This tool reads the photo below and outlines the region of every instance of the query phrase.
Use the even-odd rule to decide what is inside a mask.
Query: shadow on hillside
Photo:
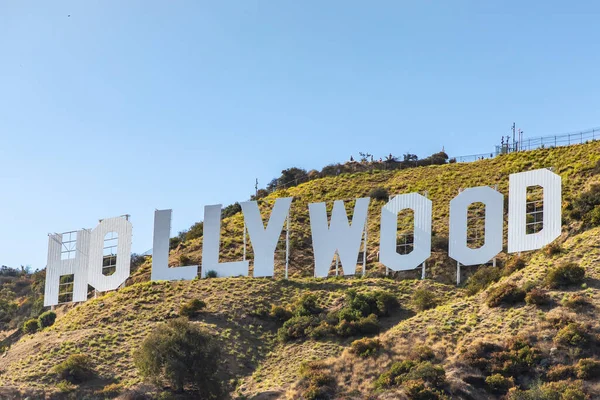
[[[592,278],[590,277],[586,277],[588,278],[585,278],[584,282],[588,287],[596,289],[600,289],[600,279]],[[580,286],[574,286],[571,288],[567,288],[570,289],[574,289],[574,291],[582,290]]]
[[[4,347],[9,348],[15,343],[19,340],[22,335],[21,331],[17,329],[11,334],[4,339],[4,340],[0,341],[0,348]]]
[[[328,278],[323,278],[318,280],[307,282],[292,280],[282,280],[281,283],[283,286],[294,287],[300,289],[307,289],[312,291],[319,290],[331,290],[333,291],[343,289],[348,289],[349,287],[348,281],[341,281],[342,278],[338,278],[335,280]]]

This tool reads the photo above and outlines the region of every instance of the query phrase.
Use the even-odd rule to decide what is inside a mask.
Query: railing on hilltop
[[[449,157],[448,162],[452,163],[455,162],[460,163],[473,162],[478,160],[489,159],[493,158],[500,154],[544,148],[556,147],[584,143],[590,141],[600,140],[600,127],[594,128],[578,132],[525,139],[519,142],[497,145],[494,152],[460,156]],[[312,179],[305,177],[305,178],[292,180],[288,182],[280,184],[267,191],[268,193],[281,189],[296,186]],[[365,171],[372,169],[387,169],[385,163],[379,162],[367,162],[371,168],[367,167]],[[415,161],[415,167],[421,161]],[[341,172],[339,169],[337,172],[338,176]]]
[[[450,160],[455,160],[455,162],[463,163],[464,162],[471,162],[479,160],[494,158],[498,153],[482,153],[484,154],[467,155],[465,156],[451,157]]]
[[[594,128],[583,131],[558,135],[540,137],[534,138],[524,139],[520,142],[510,143],[504,144],[496,147],[497,154],[502,154],[519,151],[534,150],[532,149],[566,146],[574,144],[581,144],[590,141],[600,140],[600,128]]]

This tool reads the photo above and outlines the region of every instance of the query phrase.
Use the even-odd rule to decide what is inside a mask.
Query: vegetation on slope
[[[128,287],[77,306],[60,306],[55,324],[35,334],[21,336],[0,359],[0,394],[31,390],[35,396],[44,392],[69,397],[107,398],[134,389],[159,395],[163,388],[146,386],[133,363],[132,355],[151,331],[186,312],[192,323],[210,332],[220,344],[224,357],[220,377],[233,397],[248,398],[257,395],[296,398],[502,398],[578,399],[597,395],[598,336],[600,329],[596,321],[600,270],[599,229],[591,214],[600,204],[594,184],[600,183],[600,142],[513,154],[473,163],[422,167],[396,171],[378,170],[321,178],[275,192],[258,201],[265,217],[277,197],[292,196],[291,280],[283,280],[283,258],[277,255],[276,279],[222,278],[181,282],[148,282],[149,259],[135,272]],[[500,255],[497,270],[483,268],[469,281],[477,267],[462,268],[466,290],[455,288],[455,263],[446,256],[449,201],[464,187],[495,184],[507,196],[509,173],[548,167],[563,177],[563,235],[553,246],[518,257]],[[426,190],[434,203],[434,251],[427,265],[427,281],[417,281],[421,271],[410,271],[383,278],[384,270],[377,260],[380,209],[386,199],[374,195],[369,210],[368,278],[311,279],[312,251],[307,203],[326,200],[347,199],[349,212],[355,197],[368,196],[378,187],[392,194]],[[354,331],[349,338],[328,327],[358,321],[377,309],[352,306],[352,289],[370,299],[377,292],[390,292],[401,308],[377,319],[379,334]],[[241,259],[243,219],[237,212],[222,218],[222,261]],[[62,382],[52,371],[72,355],[86,354],[95,376],[85,383]],[[319,322],[301,335],[282,339],[278,334],[306,296],[316,296],[310,319]],[[171,254],[172,265],[182,259],[200,262],[202,237],[180,238]],[[202,300],[206,306],[187,312],[194,300]],[[312,335],[312,331],[323,324],[325,335]],[[584,278],[576,267],[584,268]]]

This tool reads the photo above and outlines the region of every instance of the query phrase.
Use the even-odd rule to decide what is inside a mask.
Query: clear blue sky
[[[515,120],[529,137],[579,130],[600,125],[600,55],[599,6],[598,2],[446,1],[430,2],[282,1],[18,1],[0,0],[0,263],[12,266],[29,263],[34,269],[46,266],[47,233],[94,227],[98,219],[129,213],[134,225],[133,251],[141,252],[151,248],[154,208],[174,209],[173,234],[203,218],[203,205],[248,200],[257,177],[262,187],[286,167],[318,168],[366,150],[379,156],[409,152],[424,156],[444,148],[451,156],[489,152]]]

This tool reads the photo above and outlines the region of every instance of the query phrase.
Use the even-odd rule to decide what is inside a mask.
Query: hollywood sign
[[[65,302],[79,302],[87,300],[88,285],[101,292],[117,289],[124,284],[130,273],[132,225],[126,216],[101,220],[95,229],[49,235],[48,257],[45,288],[45,307]],[[552,242],[561,234],[561,177],[546,168],[532,171],[511,174],[509,178],[508,253],[514,253],[538,249]],[[464,189],[450,201],[449,235],[449,255],[460,265],[478,265],[487,263],[503,250],[504,195],[488,186]],[[392,197],[381,209],[379,255],[379,260],[385,267],[395,271],[415,269],[431,256],[432,201],[419,193],[408,193]],[[308,204],[314,254],[314,277],[327,277],[335,254],[343,265],[352,267],[343,269],[344,275],[354,275],[363,238],[366,253],[366,223],[370,198],[357,198],[352,219],[349,223],[343,200],[335,201],[329,222],[325,202]],[[244,221],[254,253],[252,277],[269,277],[274,275],[274,254],[285,223],[289,221],[289,212],[293,198],[276,198],[266,228],[256,201],[241,202]],[[202,277],[206,277],[207,271],[214,271],[220,276],[249,276],[249,261],[219,262],[221,219],[221,205],[209,205],[204,207],[204,224],[202,258]],[[155,211],[151,280],[191,280],[197,276],[198,266],[168,267],[171,210]],[[483,203],[485,207],[485,227],[484,244],[476,249],[467,246],[467,210],[472,203]],[[542,229],[535,233],[527,233],[527,187],[540,186],[543,190],[543,206]],[[414,212],[413,249],[406,255],[397,252],[398,213],[408,208]],[[59,296],[68,290],[70,294],[67,300],[59,301]],[[73,277],[63,282],[64,275]]]

